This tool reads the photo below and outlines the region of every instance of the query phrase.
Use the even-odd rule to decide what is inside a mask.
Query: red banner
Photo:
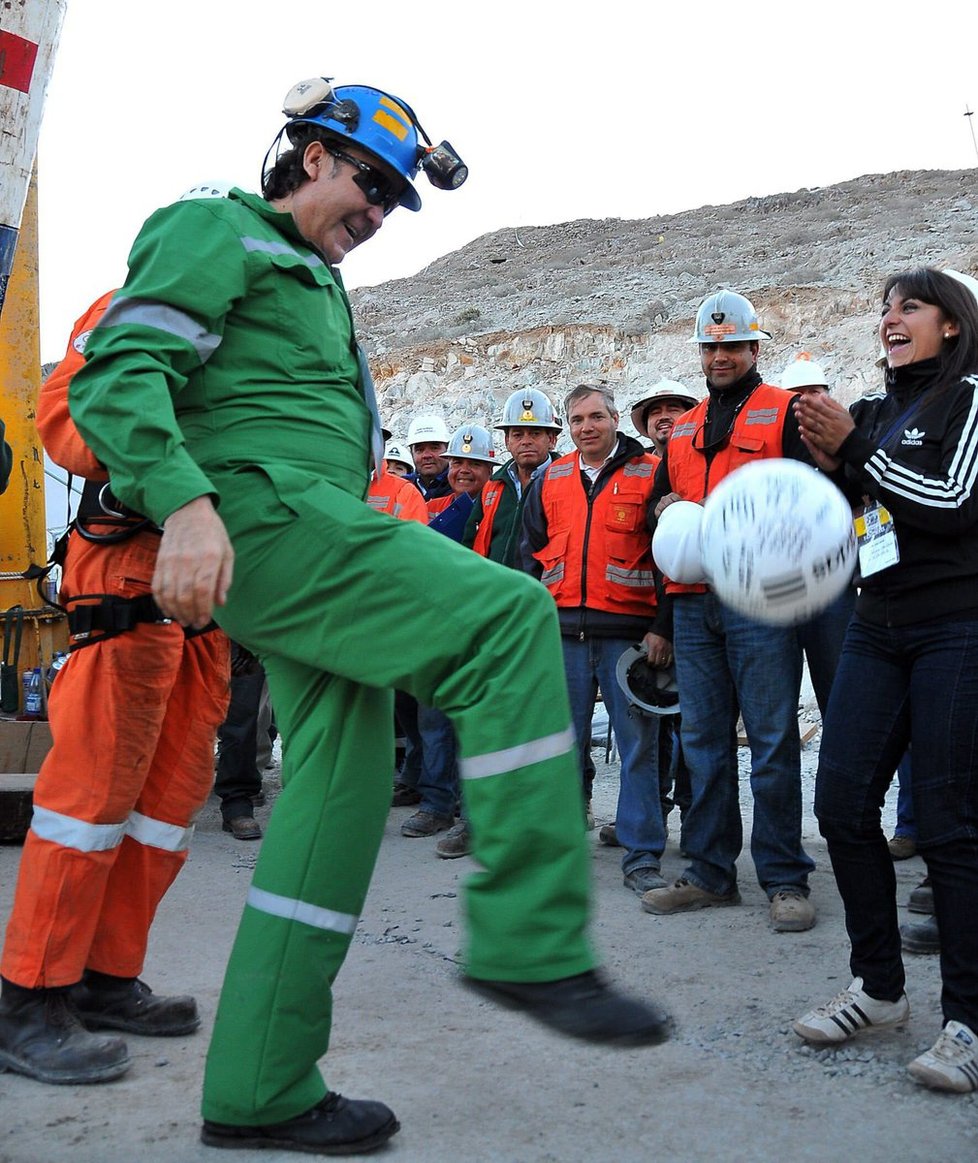
[[[33,72],[39,45],[13,34],[0,29],[0,85],[15,89],[25,93],[29,92]]]

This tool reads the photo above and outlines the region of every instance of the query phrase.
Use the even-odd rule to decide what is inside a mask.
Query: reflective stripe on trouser
[[[187,858],[188,829],[208,794],[213,776],[213,740],[227,703],[228,651],[226,637],[218,631],[187,640],[180,626],[144,624],[109,641],[73,653],[51,690],[49,709],[54,744],[40,771],[34,795],[38,818],[25,840],[13,910],[8,924],[0,974],[24,987],[63,986],[79,981],[85,967],[120,976],[138,976],[143,967],[148,932],[158,904]],[[105,592],[134,597],[147,592],[159,538],[146,533],[118,546],[95,546],[72,534],[65,580],[69,592]]]
[[[466,884],[465,901],[470,928],[466,970],[476,977],[545,981],[585,971],[596,963],[585,933],[589,902],[588,859],[580,808],[579,782],[555,609],[544,587],[412,524],[374,513],[358,499],[300,471],[270,467],[235,479],[215,480],[236,552],[236,579],[221,617],[231,635],[262,655],[283,740],[283,789],[268,829],[224,984],[205,1076],[203,1115],[218,1122],[254,1125],[292,1118],[318,1101],[327,1089],[315,1064],[328,1048],[332,983],[345,956],[366,892],[389,807],[393,737],[388,686],[403,689],[450,715],[458,735],[464,799],[480,870]]]

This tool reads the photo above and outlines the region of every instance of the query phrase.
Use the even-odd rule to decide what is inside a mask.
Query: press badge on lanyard
[[[892,516],[888,510],[877,502],[866,506],[861,514],[854,519],[854,526],[858,542],[858,557],[861,577],[866,578],[899,562],[899,550]]]

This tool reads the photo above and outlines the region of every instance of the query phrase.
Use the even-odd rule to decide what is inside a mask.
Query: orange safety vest
[[[483,487],[481,499],[483,515],[474,539],[472,547],[474,551],[485,557],[489,557],[489,549],[492,538],[492,528],[498,508],[497,502],[505,490],[506,485],[503,481],[490,479]]]
[[[423,497],[412,483],[385,470],[378,478],[373,478],[368,489],[367,504],[378,512],[384,512],[402,520],[414,520],[424,524],[428,524],[429,514]]]
[[[547,523],[548,544],[533,555],[544,566],[541,579],[551,592],[558,607],[585,607],[622,615],[648,617],[655,610],[656,600],[653,566],[646,516],[658,458],[648,453],[634,457],[618,467],[590,502],[582,482],[577,451],[553,463],[543,476],[540,498]]]
[[[729,439],[709,460],[701,449],[694,447],[694,441],[700,442],[710,399],[702,400],[673,426],[668,445],[668,469],[671,489],[685,500],[702,502],[719,482],[736,469],[755,460],[783,457],[782,434],[787,411],[794,394],[762,382],[754,389],[735,417]],[[706,585],[681,585],[666,578],[666,588],[669,593],[706,593]]]

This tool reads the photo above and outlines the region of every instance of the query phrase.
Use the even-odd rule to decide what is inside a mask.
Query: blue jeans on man
[[[760,624],[722,605],[713,593],[677,595],[674,601],[674,645],[682,718],[681,733],[683,753],[690,772],[692,800],[683,828],[684,846],[691,862],[683,876],[700,889],[719,895],[733,894],[737,885],[736,861],[743,846],[737,755],[737,718],[742,714],[751,754],[751,787],[753,798],[751,853],[759,883],[770,898],[783,889],[808,895],[808,876],[814,866],[801,844],[800,744],[797,711],[802,669],[801,653],[794,629]]]
[[[616,817],[616,836],[624,849],[622,872],[626,875],[639,869],[659,869],[665,844],[665,833],[659,795],[658,759],[660,720],[631,713],[628,701],[616,678],[616,665],[622,653],[634,644],[633,639],[589,637],[582,641],[565,635],[562,640],[564,661],[575,731],[580,746],[582,770],[590,741],[591,723],[597,692],[600,688],[618,746],[620,761],[620,786]]]

